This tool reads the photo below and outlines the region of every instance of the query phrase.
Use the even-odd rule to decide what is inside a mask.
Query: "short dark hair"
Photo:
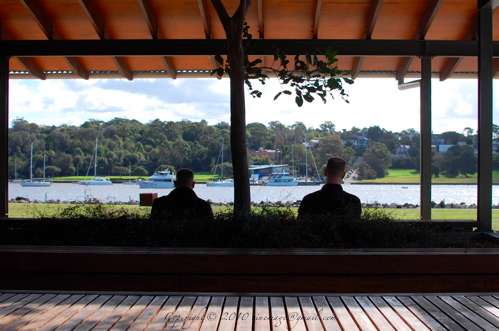
[[[339,157],[333,157],[328,160],[327,167],[328,174],[334,175],[338,175],[340,176],[344,174],[346,169],[346,161],[343,159]]]
[[[176,174],[176,180],[183,183],[191,181],[193,181],[194,177],[194,173],[192,170],[185,168],[181,168],[183,169],[179,169]]]

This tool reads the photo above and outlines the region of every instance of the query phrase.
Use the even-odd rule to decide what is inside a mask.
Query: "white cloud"
[[[123,79],[115,80],[10,80],[10,118],[22,117],[31,122],[50,125],[72,124],[79,125],[91,118],[107,121],[117,117],[136,119],[144,123],[156,119],[177,121],[184,118],[194,121],[205,119],[211,124],[230,120],[230,79],[185,79],[138,79],[132,82]],[[346,103],[338,96],[333,100],[329,99],[325,105],[318,99],[300,108],[295,105],[294,96],[282,96],[273,102],[274,95],[282,90],[276,80],[270,80],[263,86],[258,82],[254,82],[254,88],[263,91],[263,97],[254,99],[246,92],[246,123],[257,122],[267,124],[271,121],[279,121],[287,125],[300,121],[308,127],[317,127],[325,121],[332,121],[338,129],[362,128],[377,125],[388,130],[397,131],[412,128],[419,130],[420,121],[419,88],[399,91],[395,79],[358,79],[354,84],[345,86],[350,103]],[[476,96],[477,84],[475,80],[455,80],[442,81],[432,80],[432,96],[433,132],[456,131],[461,132],[463,128],[468,126],[476,129]],[[499,123],[499,112],[495,111],[495,124]],[[499,102],[497,93],[494,101]]]

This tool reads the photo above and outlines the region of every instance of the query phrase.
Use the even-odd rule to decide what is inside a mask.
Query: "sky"
[[[163,121],[179,121],[186,119],[195,122],[205,120],[211,125],[221,122],[230,122],[230,106],[229,79],[207,79],[179,78],[175,79],[137,79],[130,81],[123,79],[108,79],[73,80],[65,79],[29,80],[10,79],[9,94],[10,122],[18,118],[42,125],[80,125],[90,119],[108,121],[117,117],[137,120],[145,124],[158,118]],[[337,130],[378,126],[389,131],[397,132],[412,128],[420,132],[419,107],[419,87],[401,91],[397,87],[397,81],[392,78],[359,78],[351,85],[344,85],[350,103],[345,102],[337,95],[333,101],[330,97],[325,105],[318,97],[313,103],[306,103],[300,108],[294,102],[294,96],[281,95],[275,102],[274,97],[281,89],[276,79],[271,79],[263,86],[257,82],[253,82],[254,88],[263,92],[262,98],[253,98],[246,93],[246,123],[258,122],[267,125],[272,121],[279,121],[287,126],[301,121],[308,127],[317,128],[326,121],[334,123]],[[448,131],[462,132],[465,127],[477,129],[477,81],[473,79],[451,79],[441,82],[434,78],[432,82],[432,132],[437,133]],[[499,124],[499,93],[494,94],[494,124]]]

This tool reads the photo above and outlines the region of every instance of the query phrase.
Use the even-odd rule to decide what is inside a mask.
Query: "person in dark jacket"
[[[174,183],[175,187],[167,196],[163,196],[154,200],[150,217],[152,219],[190,219],[213,220],[214,216],[211,206],[208,202],[198,197],[193,189],[195,185],[194,176],[194,171],[184,168],[177,171]]]
[[[298,212],[298,217],[300,218],[311,215],[330,215],[336,217],[356,219],[360,219],[361,213],[362,212],[360,199],[356,196],[348,193],[344,191],[341,185],[346,172],[346,162],[342,158],[336,157],[330,158],[324,171],[326,178],[326,184],[318,191],[308,194],[302,200]]]

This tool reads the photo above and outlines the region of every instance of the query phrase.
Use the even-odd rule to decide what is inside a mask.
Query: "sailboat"
[[[305,147],[306,151],[305,155],[306,159],[305,163],[306,173],[304,178],[300,179],[298,179],[298,185],[303,186],[310,186],[323,184],[321,180],[317,180],[317,177],[314,177],[312,182],[309,180],[308,167],[308,152],[310,151],[311,156],[314,163],[317,174],[319,174],[318,169],[317,171],[317,166],[313,157],[313,154],[309,147],[309,143],[307,143],[306,136],[305,134]]]
[[[138,183],[135,181],[131,181],[131,164],[130,162],[129,169],[129,177],[128,181],[123,182],[124,185],[135,185]]]
[[[113,185],[109,178],[101,177],[97,177],[97,169],[98,149],[98,138],[96,138],[95,150],[94,155],[95,159],[94,160],[94,176],[95,177],[90,180],[84,180],[77,182],[81,185]],[[87,176],[88,174],[89,169],[90,171],[90,167],[87,171]]]
[[[43,177],[42,181],[38,180],[35,179],[37,178],[33,178],[33,143],[31,143],[31,147],[30,166],[30,180],[28,181],[22,181],[20,182],[21,186],[26,187],[47,187],[51,185],[53,183],[45,181],[45,173],[46,159],[46,155],[44,155],[43,170]]]
[[[208,187],[231,187],[235,186],[233,180],[229,179],[224,179],[223,176],[223,157],[224,141],[222,138],[221,148],[219,156],[221,156],[221,162],[215,166],[214,175],[215,175],[218,165],[220,165],[221,171],[221,179],[220,179],[216,181],[213,180],[206,183],[207,188]]]

